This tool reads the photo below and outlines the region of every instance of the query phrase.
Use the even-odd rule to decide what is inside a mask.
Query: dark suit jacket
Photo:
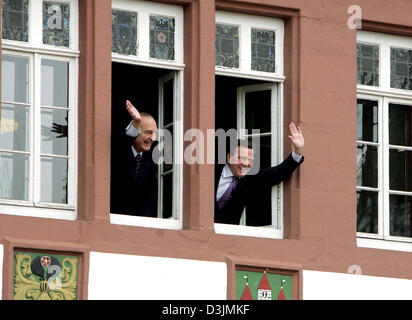
[[[220,178],[224,165],[217,166],[215,172],[215,223],[235,224],[239,224],[242,213],[245,207],[248,207],[248,212],[246,224],[256,226],[268,225],[271,224],[271,212],[270,208],[271,192],[271,187],[280,183],[290,177],[293,172],[303,161],[303,156],[300,163],[297,163],[290,154],[282,163],[276,166],[262,169],[255,175],[247,175],[239,180],[236,185],[229,200],[220,211],[217,205],[216,193]]]
[[[133,181],[133,173],[135,166],[134,154],[131,148],[134,142],[135,138],[127,136],[125,131],[114,136],[112,140],[111,185],[111,212],[116,213],[133,215],[151,217],[157,217],[157,165],[153,162],[152,157],[153,145],[150,151],[143,152],[137,182]]]

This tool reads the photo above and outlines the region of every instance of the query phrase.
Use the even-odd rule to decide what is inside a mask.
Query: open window
[[[125,130],[131,122],[131,118],[125,107],[125,101],[129,100],[141,112],[150,114],[157,123],[156,141],[152,147],[152,162],[155,166],[155,170],[149,173],[155,178],[155,188],[148,193],[144,193],[143,197],[153,197],[153,209],[149,216],[134,212],[135,206],[132,202],[128,207],[119,209],[117,194],[127,183],[118,182],[117,166],[119,155],[112,141],[111,192],[111,222],[117,224],[177,229],[181,229],[181,205],[182,201],[181,182],[182,177],[181,164],[183,133],[182,121],[183,103],[183,11],[181,7],[177,6],[137,1],[113,1],[112,22],[112,137]],[[139,192],[128,195],[139,202]],[[139,170],[146,170],[143,164]]]
[[[237,138],[251,140],[254,147],[254,164],[250,172],[256,172],[260,169],[273,166],[283,161],[283,114],[282,99],[284,78],[283,73],[283,41],[284,29],[283,20],[216,11],[216,66],[215,125],[217,130],[223,129],[226,133],[233,128],[237,130]],[[262,190],[253,190],[257,193],[252,198],[261,200],[247,202],[240,221],[240,225],[221,223],[215,223],[216,232],[223,233],[278,238],[283,238],[282,184]],[[218,182],[214,181],[217,189]]]
[[[256,172],[260,169],[276,165],[283,160],[282,140],[282,112],[279,97],[279,84],[257,80],[220,76],[216,76],[216,128],[222,129],[228,134],[233,127],[237,130],[238,138],[251,140],[254,146],[254,162],[251,172]],[[282,238],[282,184],[273,187],[256,190],[257,194],[250,197],[261,200],[247,203],[242,215],[239,226],[220,224],[215,224],[216,232]]]

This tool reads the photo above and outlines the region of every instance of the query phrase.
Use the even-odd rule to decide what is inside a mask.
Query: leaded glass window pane
[[[235,68],[239,68],[239,27],[231,25],[223,24],[216,24],[215,53],[215,65],[220,67]]]
[[[251,33],[251,66],[252,70],[268,72],[275,73],[275,32],[273,31],[252,28]]]
[[[379,47],[376,45],[371,45],[367,44],[357,43],[357,83],[363,85],[375,86],[379,86]]]
[[[170,17],[156,16],[150,16],[150,57],[153,58],[167,60],[175,60],[174,38],[175,24],[175,19]]]
[[[43,43],[45,44],[57,46],[69,47],[70,43],[70,5],[66,3],[55,2],[47,1],[43,1]]]
[[[391,48],[391,88],[397,88],[401,89],[412,90],[412,50],[405,49],[399,48]]]
[[[2,0],[2,38],[5,39],[19,41],[28,42],[28,10],[29,4],[28,0]]]
[[[124,11],[118,10],[112,10],[112,52],[113,52],[125,55],[137,55],[137,13],[133,12]]]

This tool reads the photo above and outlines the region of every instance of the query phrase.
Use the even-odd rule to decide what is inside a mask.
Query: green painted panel
[[[14,269],[13,292],[13,299],[18,300],[73,300],[77,299],[78,293],[78,279],[79,257],[75,256],[63,255],[44,252],[37,252],[15,251],[14,256]]]
[[[236,297],[239,301],[245,289],[248,280],[249,289],[254,300],[258,300],[258,288],[262,279],[264,272],[255,272],[240,270],[236,270]],[[283,275],[271,273],[266,273],[267,279],[269,284],[271,288],[271,300],[277,300],[281,289],[281,284],[283,280],[283,291],[285,296],[287,300],[292,300],[292,276]]]

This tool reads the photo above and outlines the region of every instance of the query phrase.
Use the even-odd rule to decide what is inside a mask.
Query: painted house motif
[[[270,285],[266,275],[266,271],[264,271],[262,278],[258,287],[258,300],[272,300],[272,289]]]
[[[281,283],[280,292],[279,292],[277,300],[287,300],[284,292],[284,286],[283,288],[285,281],[286,280],[282,280]]]
[[[246,282],[246,285],[242,295],[240,299],[241,300],[253,300],[253,299],[249,286],[248,282]]]

